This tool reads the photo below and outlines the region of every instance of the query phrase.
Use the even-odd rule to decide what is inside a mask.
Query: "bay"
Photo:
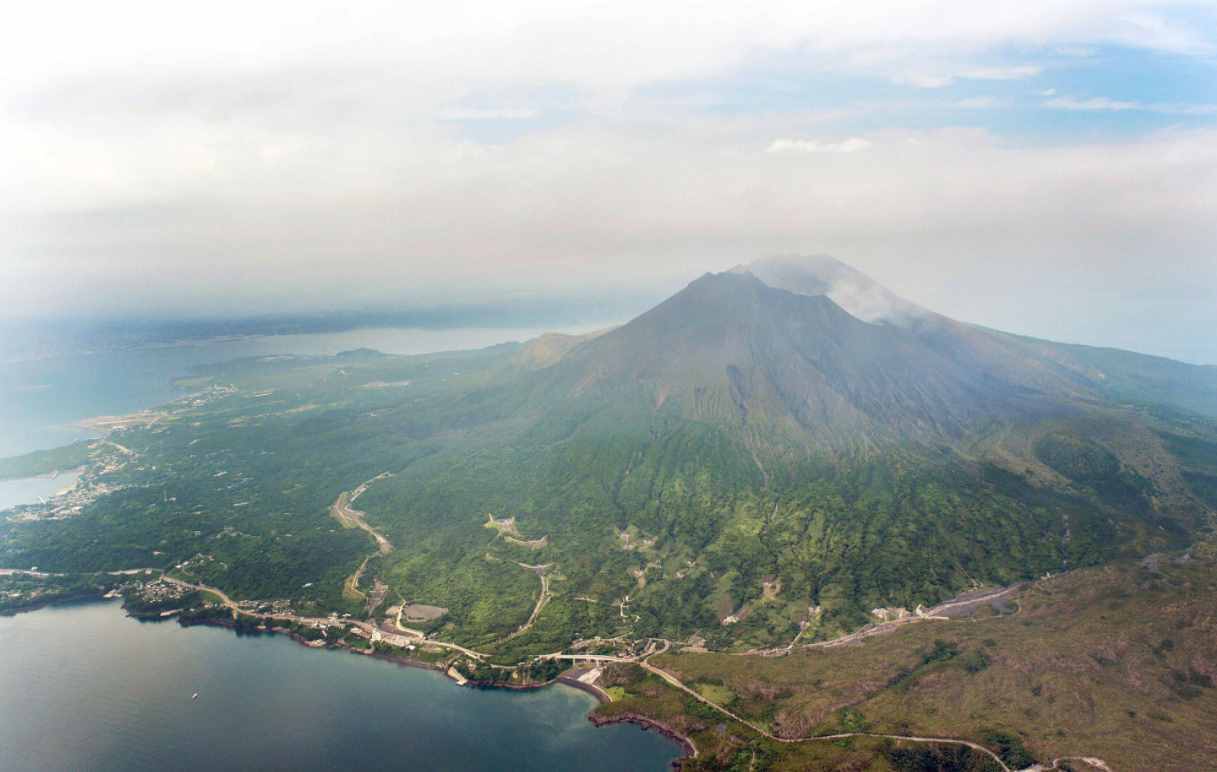
[[[282,636],[241,637],[221,628],[181,628],[175,622],[142,623],[125,616],[116,602],[52,607],[0,620],[0,770],[244,770],[248,769],[563,770],[664,770],[682,751],[673,741],[631,725],[592,726],[585,716],[595,703],[589,695],[562,685],[526,692],[461,688],[437,673],[343,652],[308,649]]]
[[[344,653],[307,649],[283,637],[237,637],[228,630],[137,622],[125,616],[114,602],[48,608],[0,620],[0,770],[84,770],[347,769],[359,767],[430,770],[663,770],[682,750],[670,740],[627,724],[596,729],[585,719],[595,700],[563,685],[529,692],[461,689],[439,674]],[[94,436],[74,422],[98,415],[126,413],[158,405],[179,395],[171,380],[197,365],[241,357],[285,354],[324,355],[365,346],[400,355],[479,347],[536,336],[542,330],[488,329],[417,330],[396,328],[319,334],[263,336],[185,342],[179,345],[73,353],[4,363],[0,368],[0,456],[14,455]],[[51,494],[73,483],[73,474],[0,482],[0,509]]]
[[[0,480],[0,511],[15,505],[33,503],[39,499],[49,497],[73,486],[79,476],[79,472],[71,471],[53,477],[49,475],[30,478],[21,478],[9,480]]]

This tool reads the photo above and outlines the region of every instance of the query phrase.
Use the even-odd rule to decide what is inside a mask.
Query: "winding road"
[[[371,484],[381,479],[391,476],[387,471],[365,482],[352,491],[341,493],[331,507],[330,513],[343,527],[360,529],[372,536],[376,543],[379,554],[386,555],[392,552],[394,548],[391,542],[382,534],[369,525],[366,521],[366,513],[350,506],[365,492]]]

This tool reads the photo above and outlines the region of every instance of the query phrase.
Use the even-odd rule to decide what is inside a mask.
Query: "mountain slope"
[[[448,610],[428,631],[508,659],[564,647],[579,636],[699,638],[713,647],[741,649],[834,635],[868,621],[874,608],[927,606],[978,584],[1003,584],[1183,544],[1209,525],[1217,498],[1217,423],[1204,415],[1211,369],[1027,339],[955,321],[896,301],[853,272],[828,271],[822,259],[807,269],[762,270],[773,286],[746,269],[703,276],[665,302],[621,327],[591,337],[557,336],[475,352],[409,357],[369,355],[241,361],[204,368],[193,382],[213,385],[206,400],[175,403],[157,423],[125,430],[115,440],[135,454],[123,467],[95,471],[99,495],[77,517],[0,524],[0,564],[78,570],[190,562],[198,578],[239,598],[288,598],[299,608],[365,613],[339,590],[355,572],[404,600]],[[358,501],[367,523],[398,548],[363,562],[359,535],[337,530],[327,513],[339,495],[373,479]],[[853,293],[902,309],[898,318],[859,318],[838,304],[841,274]]]
[[[961,346],[947,347],[932,337],[899,327],[866,323],[850,315],[825,295],[796,294],[766,285],[748,272],[704,275],[675,296],[627,324],[574,350],[557,365],[553,376],[569,390],[558,398],[603,399],[640,389],[653,399],[656,410],[666,408],[690,419],[769,430],[809,446],[825,448],[862,448],[882,445],[955,441],[996,421],[1030,420],[1072,410],[1063,400],[1075,390],[1069,378],[1050,373],[1019,373],[996,357],[985,358]]]
[[[1217,366],[1198,366],[1123,350],[1059,343],[1020,336],[960,322],[922,308],[902,298],[856,270],[827,256],[764,259],[733,270],[751,273],[770,286],[798,294],[825,295],[862,321],[903,327],[930,346],[963,365],[1000,371],[1006,379],[1032,387],[1067,392],[1081,398],[1167,405],[1217,418]]]

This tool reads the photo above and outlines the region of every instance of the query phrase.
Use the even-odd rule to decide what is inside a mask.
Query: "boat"
[[[192,696],[192,701],[197,700],[199,696],[199,692],[195,692]]]

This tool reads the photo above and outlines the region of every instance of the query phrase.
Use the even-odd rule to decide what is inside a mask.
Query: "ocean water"
[[[174,622],[142,623],[125,616],[116,601],[49,608],[0,619],[0,770],[343,770],[347,769],[494,770],[662,771],[682,752],[677,743],[629,724],[594,728],[585,718],[595,701],[588,694],[561,685],[530,692],[463,689],[441,675],[344,652],[308,649],[282,636],[240,637],[222,628],[181,628]]]

